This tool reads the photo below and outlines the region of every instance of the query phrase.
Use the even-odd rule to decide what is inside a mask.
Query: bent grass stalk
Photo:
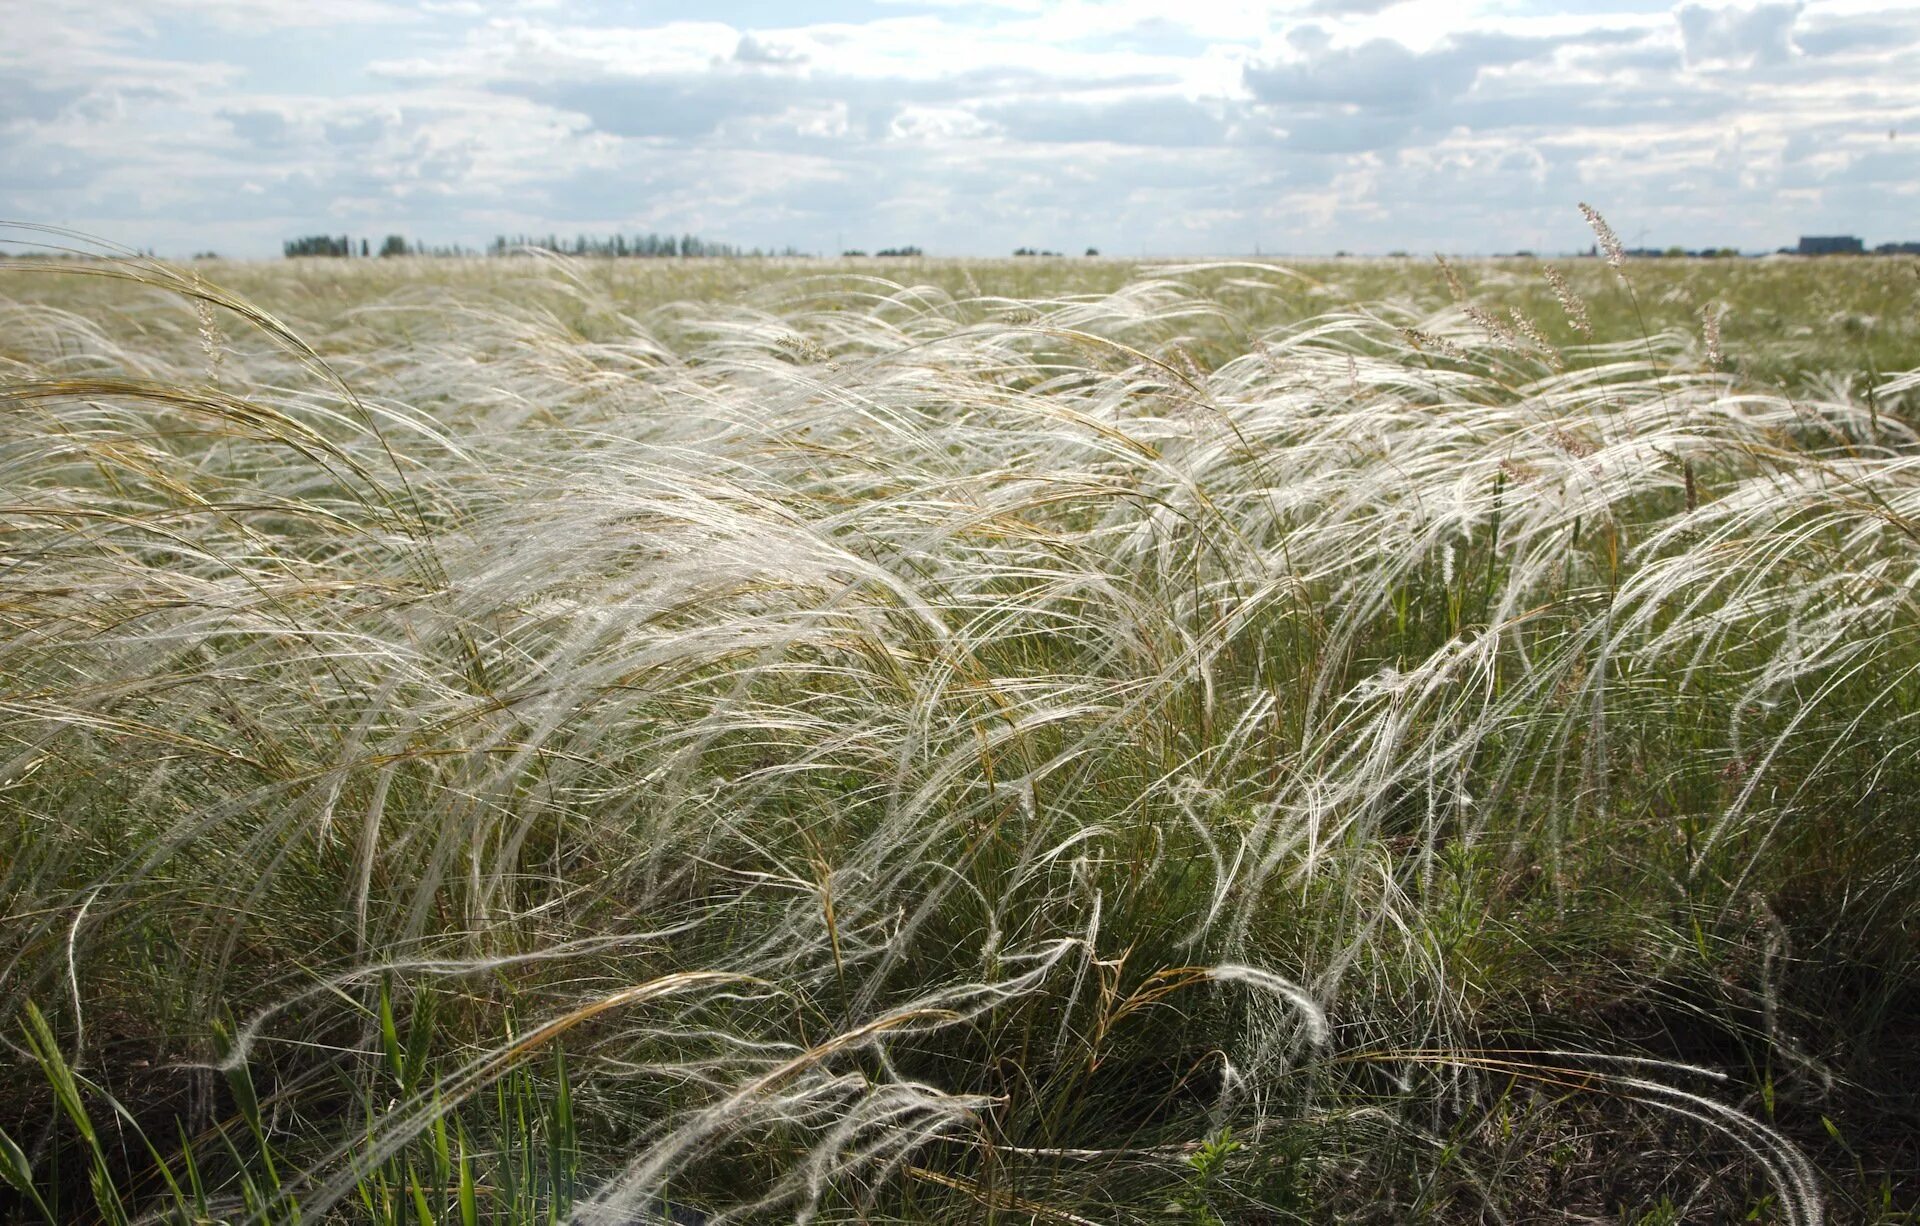
[[[504,259],[291,269],[274,312],[145,262],[15,268],[0,361],[0,676],[5,1005],[62,1002],[47,1034],[85,1032],[88,1069],[142,1121],[166,1116],[172,1200],[259,1220],[514,1215],[626,1221],[670,1205],[739,1218],[994,1214],[1095,1221],[1192,1194],[1186,1155],[1231,1127],[1204,1202],[1337,1216],[1371,1197],[1422,1213],[1446,1196],[1506,1196],[1489,1133],[1508,1081],[1606,1093],[1532,1108],[1527,1128],[1718,1129],[1671,1167],[1743,1213],[1730,1170],[1756,1171],[1793,1222],[1817,1221],[1827,1188],[1784,1127],[1687,1089],[1688,1068],[1534,1050],[1542,1010],[1603,1047],[1617,1027],[1596,1000],[1641,999],[1671,1026],[1703,984],[1778,1006],[1777,959],[1753,955],[1751,915],[1792,910],[1813,863],[1885,914],[1919,914],[1913,873],[1869,865],[1858,818],[1913,779],[1920,469],[1898,375],[1867,405],[1701,370],[1681,329],[1603,339],[1565,275],[1543,274],[1579,343],[1564,351],[1519,307],[1345,301],[1323,282],[1240,263],[1149,269],[1116,283],[984,294],[985,266],[933,283]],[[31,1127],[0,1153],[11,1183],[70,1196],[40,1164],[79,1124],[13,1079]],[[176,1088],[224,1070],[244,1132]],[[112,1152],[102,1205],[137,1186]],[[221,320],[217,387],[206,381],[211,308]],[[128,284],[180,295],[123,303]]]

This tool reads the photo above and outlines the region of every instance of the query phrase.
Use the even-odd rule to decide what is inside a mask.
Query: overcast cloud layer
[[[1608,0],[1303,0],[1290,6],[1220,0],[750,0],[746,3],[441,0],[8,0],[0,61],[0,217],[70,226],[164,253],[272,254],[286,236],[316,231],[482,243],[498,232],[690,231],[720,241],[821,251],[914,243],[940,254],[1002,254],[1019,244],[1130,255],[1252,252],[1568,250],[1589,241],[1573,204],[1591,199],[1631,243],[1777,247],[1804,233],[1858,233],[1872,242],[1920,237],[1920,7],[1830,0],[1666,4]]]

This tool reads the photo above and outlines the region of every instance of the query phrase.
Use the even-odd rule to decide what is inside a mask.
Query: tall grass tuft
[[[1841,1162],[1839,1144],[1899,1150],[1870,1080],[1899,1065],[1900,1002],[1914,1000],[1920,641],[1920,451],[1898,375],[1866,403],[1719,371],[1755,342],[1708,309],[1709,363],[1686,326],[1605,337],[1560,272],[1489,266],[1478,307],[1450,265],[1448,302],[1349,298],[1340,285],[1257,264],[1141,268],[1117,285],[1014,291],[1008,269],[930,266],[926,285],[790,269],[629,270],[557,259],[203,272],[114,257],[8,269],[0,297],[0,1013],[11,1019],[2,1170],[31,1220],[463,1221],[1022,1220],[1510,1220],[1643,1213],[1676,1196],[1706,1213],[1813,1224],[1828,1205],[1911,1196],[1894,1163]],[[1564,306],[1571,334],[1522,309],[1531,293]],[[1623,291],[1577,269],[1596,311]],[[230,273],[274,309],[211,282]]]

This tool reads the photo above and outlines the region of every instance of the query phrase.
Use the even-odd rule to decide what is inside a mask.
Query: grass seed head
[[[273,1069],[279,1168],[352,1203],[357,1180],[432,1158],[411,1137],[502,1124],[493,1093],[580,1107],[577,1219],[649,1220],[670,1195],[736,1220],[950,1219],[985,1205],[1061,1221],[1126,1217],[1229,1123],[1244,1144],[1225,1173],[1301,1167],[1295,1145],[1339,1153],[1310,1216],[1332,1221],[1431,1185],[1434,1165],[1348,1127],[1418,1128],[1504,1108],[1501,1057],[1436,1058],[1379,1098],[1387,1052],[1477,1047],[1488,1006],[1523,1020],[1542,980],[1598,1001],[1671,975],[1717,907],[1794,883],[1877,794],[1920,793],[1910,620],[1920,437],[1891,410],[1862,449],[1872,407],[1699,370],[1692,293],[1641,344],[1592,348],[1575,376],[1454,342],[1469,317],[1496,348],[1551,349],[1527,316],[1489,300],[1402,334],[1419,283],[1368,294],[1272,294],[1213,269],[990,269],[1009,297],[957,303],[944,287],[745,273],[737,263],[320,261],[235,273],[306,316],[288,324],[219,297],[221,325],[296,328],[326,350],[234,343],[176,307],[128,317],[98,286],[45,297],[0,275],[0,549],[6,992],[61,1001],[100,1085],[149,1008],[157,1042],[233,1010],[251,1014],[222,1069]],[[1914,876],[1885,855],[1835,881],[1872,894],[1872,923],[1913,926]],[[1554,1026],[1621,1043],[1607,1017],[1570,1004]],[[563,1038],[595,1071],[574,1084],[544,1064]],[[1591,339],[1587,305],[1547,269],[1570,327]],[[1204,386],[1210,430],[1184,415],[1168,384]],[[1650,892],[1622,898],[1624,855],[1648,856]],[[1715,308],[1779,271],[1728,269]],[[1703,902],[1674,922],[1666,884],[1680,878]],[[1756,977],[1731,953],[1695,981]],[[1752,1149],[1765,1138],[1689,1099]],[[1891,810],[1874,840],[1909,837]],[[216,343],[224,388],[203,385]]]
[[[1623,245],[1615,232],[1601,214],[1587,203],[1581,202],[1579,208],[1596,237],[1609,265],[1618,271],[1624,268],[1625,253]]]
[[[1570,326],[1584,337],[1591,339],[1593,335],[1593,328],[1586,303],[1572,288],[1562,273],[1555,266],[1549,265],[1544,268],[1544,275],[1555,295]]]

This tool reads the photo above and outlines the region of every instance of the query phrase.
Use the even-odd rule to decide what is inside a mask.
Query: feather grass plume
[[[140,296],[37,305],[19,288],[1,350],[0,800],[6,812],[0,987],[9,1014],[52,1001],[98,1079],[169,1140],[108,1179],[128,1197],[164,1200],[159,1172],[246,1217],[461,1213],[491,1195],[544,1220],[955,1218],[985,1212],[1080,1222],[1193,1196],[1191,1154],[1227,1126],[1242,1145],[1209,1195],[1304,1215],[1483,1195],[1524,1215],[1550,1139],[1603,1135],[1730,1198],[1750,1172],[1793,1222],[1818,1221],[1822,1191],[1786,1131],[1689,1069],[1541,1048],[1523,1031],[1567,1024],[1607,1043],[1606,991],[1659,1013],[1700,982],[1778,984],[1749,961],[1761,884],[1790,880],[1868,801],[1913,779],[1920,476],[1911,428],[1839,397],[1792,397],[1688,368],[1683,331],[1575,346],[1569,370],[1524,314],[1474,316],[1503,344],[1392,302],[1332,308],[1313,284],[1252,265],[1150,270],[1101,291],[1011,297],[865,276],[772,274],[732,295],[559,259],[298,269],[282,314],[126,259],[78,270]],[[1910,917],[1912,873],[1888,865],[1856,887]],[[1282,322],[1251,325],[1235,294],[1292,303]],[[1548,270],[1572,326],[1590,332],[1584,304]],[[1633,1139],[1698,1129],[1673,1152]],[[1787,1051],[1786,1024],[1747,1038]]]

